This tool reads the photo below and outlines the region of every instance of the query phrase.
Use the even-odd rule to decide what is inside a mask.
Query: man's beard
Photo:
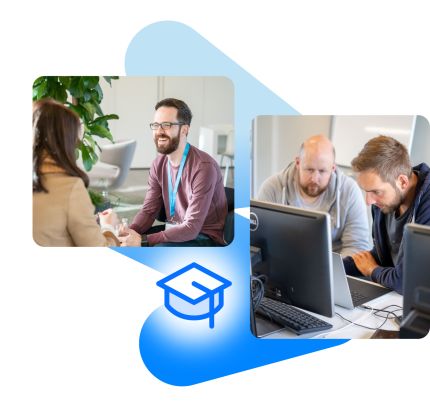
[[[300,175],[299,174],[298,183],[300,188],[302,192],[306,194],[308,197],[312,197],[313,198],[317,197],[327,190],[329,185],[330,181],[323,187],[320,186],[314,183],[310,183],[306,185],[303,185],[300,179]]]
[[[328,184],[324,187],[320,187],[315,184],[311,184],[306,186],[300,185],[300,186],[302,190],[307,196],[315,198],[316,197],[323,193],[328,188]]]
[[[159,134],[161,135],[156,135],[154,142],[158,153],[165,154],[165,155],[170,154],[177,150],[180,141],[179,134],[177,136],[171,137],[165,134]],[[165,139],[169,140],[166,143],[160,144],[158,142],[159,139]]]
[[[385,214],[396,213],[400,206],[404,203],[405,199],[405,194],[401,194],[403,193],[395,186],[396,196],[394,200],[389,204],[381,207],[376,206],[380,208],[381,212]]]

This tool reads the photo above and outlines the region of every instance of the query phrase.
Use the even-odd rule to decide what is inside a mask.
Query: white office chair
[[[136,140],[132,139],[130,140],[119,140],[112,144],[107,144],[100,146],[102,150],[98,161],[88,173],[90,181],[90,187],[101,189],[105,192],[117,189],[122,185],[127,177],[136,148]]]

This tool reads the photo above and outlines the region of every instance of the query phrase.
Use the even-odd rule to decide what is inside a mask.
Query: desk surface
[[[306,311],[317,317],[326,321],[333,325],[332,329],[321,332],[313,333],[298,336],[286,329],[281,329],[271,322],[257,316],[256,321],[257,330],[259,335],[263,333],[262,338],[270,339],[293,338],[369,338],[374,334],[376,329],[381,328],[385,330],[399,331],[399,326],[394,319],[387,319],[384,324],[386,313],[379,313],[377,317],[374,311],[358,307],[351,310],[335,305],[335,309],[336,315],[332,318],[322,316]],[[383,309],[391,305],[403,306],[403,296],[393,291],[365,304],[365,305],[375,309]],[[354,324],[342,319],[338,314],[353,322]],[[387,308],[389,310],[400,309],[394,306]],[[397,310],[396,315],[402,315],[402,310]],[[362,326],[370,327],[375,329],[369,329]]]

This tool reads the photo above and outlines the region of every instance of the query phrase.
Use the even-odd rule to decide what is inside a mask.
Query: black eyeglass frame
[[[158,130],[160,128],[164,129],[162,130],[171,129],[172,126],[178,126],[187,125],[186,123],[182,122],[175,122],[177,123],[170,122],[154,123],[154,122],[149,124],[150,129],[154,131]]]

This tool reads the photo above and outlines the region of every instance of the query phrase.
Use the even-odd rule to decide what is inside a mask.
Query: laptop
[[[341,255],[336,253],[332,253],[333,267],[334,302],[335,304],[348,309],[352,309],[363,304],[392,291],[392,290],[373,282],[368,281],[346,275]]]

